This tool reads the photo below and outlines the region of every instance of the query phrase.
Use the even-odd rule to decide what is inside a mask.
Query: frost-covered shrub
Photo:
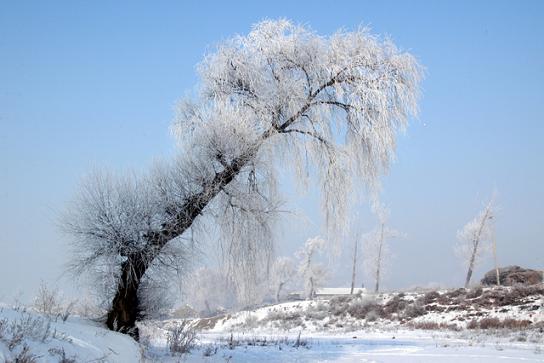
[[[49,319],[44,319],[41,317],[34,317],[27,313],[22,313],[20,317],[11,321],[4,319],[0,319],[0,342],[4,343],[15,358],[14,362],[21,362],[32,363],[36,361],[37,357],[31,353],[26,341],[31,340],[38,341],[43,343],[51,337],[52,333]]]
[[[30,352],[30,348],[25,344],[20,352],[16,355],[14,363],[35,363],[37,362],[38,356],[35,355]]]
[[[353,317],[360,319],[365,319],[368,313],[372,311],[379,315],[382,310],[382,306],[378,304],[372,299],[354,299],[348,306],[347,312]]]
[[[391,318],[392,313],[393,314],[400,314],[405,308],[407,304],[407,302],[403,299],[401,298],[405,296],[404,294],[399,294],[397,295],[396,295],[385,304],[383,308],[384,317]]]
[[[466,298],[471,299],[473,299],[481,296],[483,292],[483,290],[481,286],[480,286],[470,289],[466,295]]]
[[[48,350],[48,351],[50,355],[59,357],[58,358],[58,363],[76,363],[77,361],[75,356],[69,357],[67,356],[65,351],[64,348],[52,348]]]
[[[429,291],[423,295],[423,299],[422,300],[424,304],[428,304],[434,302],[438,297],[439,299],[440,295],[437,291]]]
[[[520,320],[509,318],[502,320],[492,317],[490,318],[484,318],[479,320],[474,320],[470,321],[467,325],[467,329],[523,329],[528,327],[532,322],[528,320]]]
[[[305,315],[307,319],[312,320],[322,320],[329,316],[328,310],[324,309],[312,309],[308,308],[305,312]]]
[[[445,295],[450,298],[458,298],[456,297],[464,296],[466,293],[466,289],[462,288],[460,288],[455,290],[447,292]]]
[[[197,333],[196,331],[187,320],[183,320],[180,324],[169,330],[167,340],[167,344],[169,349],[171,353],[180,353],[182,354],[190,352],[190,350],[194,348],[197,340]]]
[[[366,321],[372,322],[376,321],[380,317],[378,312],[375,310],[370,310],[366,315]]]
[[[263,320],[265,322],[269,321],[273,323],[277,328],[285,330],[289,330],[303,325],[303,320],[302,315],[300,311],[280,311],[274,310],[269,312]]]
[[[413,322],[409,324],[409,326],[415,329],[430,330],[442,330],[446,329],[449,330],[458,331],[459,327],[455,324],[439,323],[431,321],[425,321],[421,322]]]
[[[403,317],[406,318],[415,318],[423,315],[427,313],[426,312],[425,308],[421,304],[416,301],[417,302],[407,305],[403,313]]]
[[[62,311],[61,300],[60,294],[57,289],[52,288],[48,287],[46,283],[42,282],[38,290],[34,303],[34,308],[40,313],[46,315],[52,316],[58,314]]]
[[[217,354],[218,348],[218,346],[216,345],[208,345],[204,348],[203,352],[203,356],[205,357],[209,357],[214,355]]]
[[[340,297],[335,297],[330,300],[329,303],[329,311],[331,315],[337,316],[341,316],[345,314],[346,314],[349,304],[353,298],[348,296],[338,296]]]
[[[244,327],[249,329],[253,329],[258,327],[258,319],[255,315],[251,314],[249,314],[246,318],[244,322]]]

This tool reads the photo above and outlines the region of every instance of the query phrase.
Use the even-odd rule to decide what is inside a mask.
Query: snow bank
[[[60,319],[46,317],[29,310],[22,309],[0,308],[0,362],[8,362],[15,361],[24,355],[35,358],[37,362],[58,362],[62,358],[85,362],[93,361],[108,362],[141,362],[141,351],[139,346],[133,339],[126,335],[110,331],[91,321],[76,317],[70,317],[65,323]]]

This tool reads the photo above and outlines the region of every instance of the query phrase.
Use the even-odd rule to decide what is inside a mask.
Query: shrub
[[[197,332],[190,324],[186,319],[178,325],[169,331],[167,340],[167,344],[171,353],[180,353],[182,354],[190,352],[190,350],[194,348],[197,340]]]
[[[474,299],[481,296],[483,292],[483,291],[482,287],[479,286],[475,288],[469,290],[466,296],[466,298],[470,299]]]
[[[494,329],[501,328],[502,326],[500,319],[496,318],[484,318],[479,321],[479,328],[482,329]]]
[[[416,322],[410,323],[410,326],[416,329],[429,330],[445,330],[443,329],[458,331],[459,327],[455,324],[440,323],[428,321],[423,321],[425,322]]]
[[[396,295],[385,304],[383,310],[385,318],[386,317],[390,317],[391,314],[403,312],[402,311],[406,308],[407,302],[401,298],[405,295],[403,294],[398,294],[400,295]]]
[[[37,295],[34,302],[34,307],[39,313],[52,316],[58,314],[61,310],[61,299],[59,296],[58,290],[49,288],[46,283],[42,282],[38,290]]]
[[[531,326],[532,322],[528,320],[520,320],[509,318],[503,320],[503,327],[509,329],[522,329],[527,328],[530,324]]]
[[[367,315],[370,311],[374,311],[376,314],[381,315],[380,313],[382,310],[382,306],[377,304],[374,300],[366,299],[356,299],[351,302],[348,306],[347,311],[352,317],[360,319],[365,319]]]
[[[415,318],[423,315],[426,314],[425,308],[417,301],[413,303],[408,305],[405,309],[403,315],[403,317],[408,318]]]
[[[248,328],[252,329],[257,327],[258,325],[258,319],[255,315],[251,314],[249,314],[246,318],[244,324],[245,327]]]
[[[209,357],[214,355],[217,354],[218,348],[216,345],[209,345],[205,347],[203,351],[203,356],[205,357]]]
[[[447,293],[446,295],[450,298],[456,298],[462,296],[463,296],[466,294],[466,290],[464,288],[460,288],[455,290],[454,290]]]
[[[77,362],[75,358],[76,357],[67,357],[64,348],[52,348],[48,350],[48,351],[50,355],[59,357],[58,363],[75,363]]]
[[[25,344],[23,348],[19,354],[15,357],[15,362],[18,363],[36,363],[38,357],[33,354],[30,353],[30,348]]]
[[[415,322],[409,325],[412,327],[416,329],[429,330],[438,330],[440,326],[437,322],[425,321],[423,322]]]
[[[422,301],[424,304],[428,304],[434,302],[438,297],[439,299],[440,295],[437,291],[431,291],[424,294]]]
[[[379,313],[375,310],[370,310],[366,315],[366,320],[370,322],[376,321],[379,317]]]
[[[71,301],[65,306],[59,314],[58,316],[62,319],[63,322],[67,322],[66,321],[72,313],[76,304],[76,302],[75,301]]]
[[[495,318],[484,318],[478,321],[474,320],[470,321],[467,325],[467,329],[523,329],[529,326],[532,322],[528,320],[520,320],[509,318],[502,320]]]

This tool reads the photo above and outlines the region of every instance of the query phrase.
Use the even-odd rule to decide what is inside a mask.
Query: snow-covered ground
[[[280,362],[407,362],[544,362],[544,347],[523,343],[509,343],[499,339],[485,339],[474,337],[467,339],[433,336],[427,332],[416,333],[405,331],[396,334],[355,332],[349,335],[343,334],[331,336],[312,334],[300,338],[301,344],[297,347],[297,336],[235,334],[232,339],[235,344],[230,344],[231,339],[229,335],[208,333],[201,334],[199,346],[183,357],[185,362],[255,362],[259,363]],[[176,362],[181,356],[170,356],[165,349],[160,350],[155,347],[154,354],[148,355],[148,360]]]
[[[394,293],[342,299],[289,302],[225,315],[220,317],[194,320],[192,324],[201,331],[199,346],[186,357],[187,362],[416,362],[533,362],[544,361],[544,298],[541,288],[504,288],[431,292]],[[146,323],[142,331],[147,331],[150,359],[169,360],[166,347],[166,332],[181,322],[176,319]]]
[[[15,309],[0,306],[0,362],[120,362],[139,362],[142,356],[140,346],[133,339],[126,335],[110,331],[92,321],[76,317],[71,317],[64,321],[60,318],[52,319],[23,308]],[[23,360],[25,356],[27,361]]]
[[[477,291],[458,291],[423,293],[394,293],[368,297],[363,296],[332,300],[289,302],[207,319],[194,319],[184,325],[198,332],[196,344],[187,354],[171,353],[168,344],[169,332],[184,323],[178,319],[147,321],[139,323],[141,342],[137,343],[128,336],[110,331],[94,321],[77,317],[69,317],[65,322],[58,318],[50,318],[25,308],[0,307],[0,362],[30,362],[217,362],[302,362],[544,362],[544,304],[542,291],[539,287],[531,290],[500,289]],[[490,328],[479,325],[485,318],[502,325]],[[515,324],[505,328],[506,319]]]

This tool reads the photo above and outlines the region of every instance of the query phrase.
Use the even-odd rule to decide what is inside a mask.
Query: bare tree
[[[467,262],[467,273],[465,281],[465,288],[468,287],[475,267],[485,251],[488,250],[492,238],[493,230],[491,221],[493,220],[494,216],[493,197],[480,213],[472,220],[465,225],[457,234],[459,243],[456,247],[456,252],[463,260]]]
[[[386,265],[391,256],[388,241],[389,239],[399,237],[400,233],[393,229],[387,227],[386,225],[389,214],[389,211],[380,205],[375,205],[374,210],[378,217],[380,223],[378,227],[372,231],[368,233],[363,237],[365,247],[364,252],[364,268],[368,275],[372,276],[374,283],[374,292],[378,294],[380,287],[380,283],[383,277],[384,270],[386,270]]]
[[[291,282],[293,281],[297,273],[294,262],[291,258],[287,257],[278,257],[272,266],[271,279],[273,283],[276,300],[279,303],[282,290]]]
[[[327,274],[323,265],[315,260],[318,254],[324,252],[326,241],[318,236],[307,240],[302,248],[296,253],[300,260],[299,272],[303,279],[305,293],[308,298],[313,298],[318,287],[322,286]]]
[[[397,131],[405,127],[409,116],[416,114],[420,68],[412,55],[400,51],[388,40],[383,41],[365,29],[349,32],[341,31],[327,38],[286,20],[258,22],[247,36],[237,36],[220,44],[214,52],[207,55],[198,68],[201,77],[200,92],[196,99],[181,102],[173,129],[179,141],[180,155],[176,161],[163,164],[146,177],[99,177],[84,185],[66,221],[67,230],[75,236],[76,265],[82,269],[99,271],[109,283],[112,300],[106,324],[112,329],[137,333],[133,326],[140,313],[138,290],[148,271],[184,267],[175,256],[187,256],[189,242],[198,241],[200,231],[218,225],[221,236],[221,247],[230,274],[239,285],[240,295],[251,293],[251,278],[262,268],[268,271],[272,247],[272,225],[278,207],[276,167],[292,166],[303,186],[313,175],[321,188],[328,231],[340,230],[347,222],[349,203],[353,198],[353,180],[363,180],[368,187],[376,186],[379,175],[387,169],[394,152]]]
[[[357,263],[358,247],[359,241],[358,236],[354,238],[354,248],[353,252],[352,271],[351,287],[350,294],[352,295],[354,291],[356,275]]]

